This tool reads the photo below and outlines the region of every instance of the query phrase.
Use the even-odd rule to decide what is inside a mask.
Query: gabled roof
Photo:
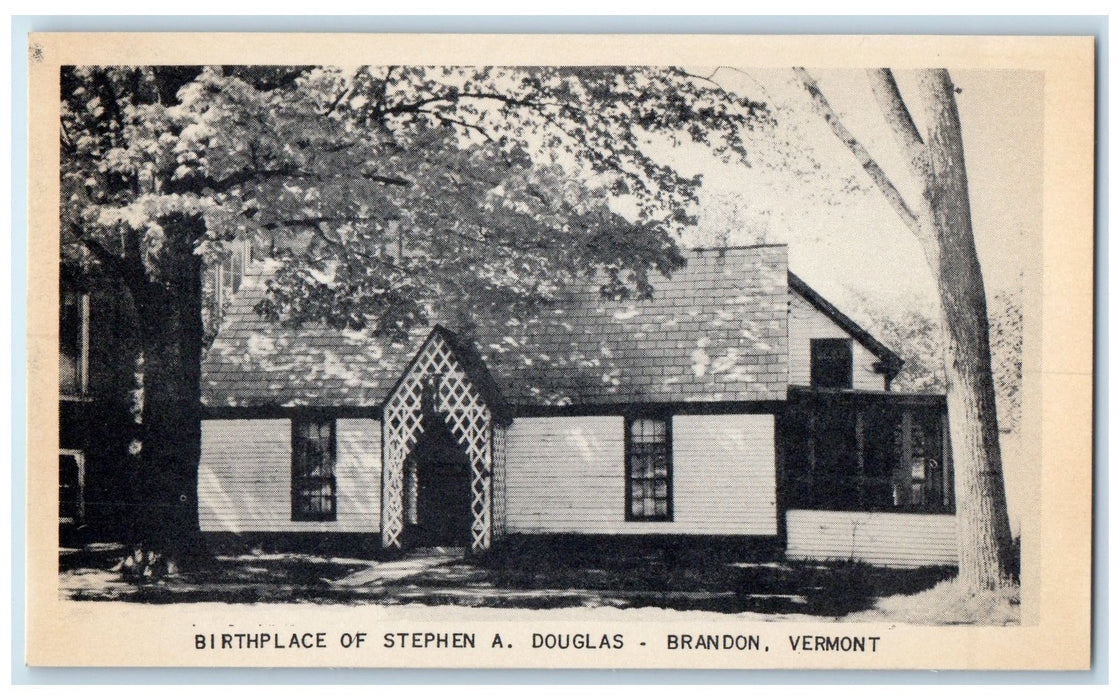
[[[669,278],[653,278],[655,292],[651,300],[619,302],[603,299],[593,283],[566,293],[532,319],[523,322],[510,318],[479,322],[471,337],[455,334],[459,347],[472,350],[492,377],[495,388],[513,406],[556,406],[591,404],[785,400],[787,384],[787,258],[784,244],[695,251],[687,253],[688,264]],[[408,341],[394,343],[362,333],[306,325],[297,330],[263,320],[252,309],[264,292],[264,277],[249,275],[231,303],[221,330],[203,362],[203,404],[209,406],[259,406],[379,407],[432,328],[418,329]]]
[[[440,324],[436,324],[426,338],[419,346],[414,356],[403,369],[401,375],[386,396],[386,400],[398,390],[400,384],[414,364],[418,363],[425,348],[435,336],[439,336],[448,346],[472,385],[488,408],[496,421],[502,425],[508,425],[512,418],[509,406],[486,366],[471,343],[462,341],[456,334]]]
[[[829,302],[791,271],[788,275],[790,288],[798,293],[816,308],[827,316],[847,333],[878,357],[881,365],[876,367],[876,371],[884,374],[891,380],[898,374],[904,362],[900,357],[876,339],[867,331]]]

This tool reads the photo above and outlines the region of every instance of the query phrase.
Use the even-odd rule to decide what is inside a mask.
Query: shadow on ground
[[[59,552],[62,596],[77,600],[111,600],[152,603],[216,602],[246,603],[261,602],[315,602],[344,601],[348,598],[334,591],[333,581],[361,570],[375,563],[367,560],[343,559],[307,554],[279,553],[207,554],[184,563],[180,572],[154,583],[137,584],[125,582],[115,570],[128,551],[122,546],[101,544]]]
[[[673,548],[660,551],[558,551],[554,549],[525,549],[494,553],[469,565],[461,564],[430,569],[401,582],[432,593],[411,595],[413,602],[450,602],[430,600],[440,588],[472,589],[480,596],[492,589],[494,598],[508,598],[508,604],[497,600],[484,604],[533,608],[605,605],[622,608],[650,607],[728,613],[800,614],[836,617],[872,608],[878,598],[919,592],[955,575],[955,568],[889,569],[851,562],[818,564],[805,562],[763,561],[741,556],[727,556],[709,550],[683,553]]]
[[[739,552],[698,551],[683,554],[677,549],[633,551],[622,548],[598,549],[512,548],[477,558],[432,558],[404,568],[393,562],[298,553],[226,552],[203,557],[155,584],[138,585],[124,582],[110,569],[121,560],[125,549],[109,545],[93,545],[60,553],[61,595],[76,600],[112,600],[152,603],[218,602],[241,603],[287,602],[451,605],[455,606],[542,609],[573,607],[662,608],[677,610],[837,617],[871,609],[880,598],[923,591],[954,575],[953,568],[885,569],[852,562],[825,564],[756,560]]]

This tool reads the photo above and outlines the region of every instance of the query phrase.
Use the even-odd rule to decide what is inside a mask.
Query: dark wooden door
[[[413,454],[417,464],[417,522],[413,542],[418,546],[465,546],[469,544],[471,522],[470,497],[470,463],[464,449],[455,438],[442,419],[428,421],[428,426],[414,449]]]

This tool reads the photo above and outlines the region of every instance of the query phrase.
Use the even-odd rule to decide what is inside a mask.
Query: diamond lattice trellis
[[[506,499],[505,486],[506,428],[494,423],[492,427],[493,434],[491,491],[492,495],[492,515],[491,536],[493,541],[500,539],[505,535],[505,511]]]
[[[385,404],[383,420],[385,435],[383,492],[382,497],[382,545],[386,548],[401,548],[403,527],[404,468],[406,459],[422,431],[423,394],[431,377],[436,383],[436,408],[468,455],[472,466],[471,481],[471,549],[476,552],[488,549],[491,543],[491,412],[455,355],[453,348],[440,331],[434,331]]]

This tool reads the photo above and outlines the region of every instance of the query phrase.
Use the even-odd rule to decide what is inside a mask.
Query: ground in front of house
[[[859,564],[757,561],[733,557],[697,559],[666,550],[615,552],[608,557],[586,552],[563,553],[542,549],[525,549],[468,559],[454,552],[431,551],[389,560],[254,550],[213,554],[156,583],[140,585],[124,581],[113,568],[126,553],[116,544],[95,544],[60,551],[60,595],[70,600],[106,600],[145,603],[219,602],[408,605],[535,609],[591,608],[626,609],[659,608],[668,611],[732,614],[762,620],[795,619],[809,617],[865,621],[885,620],[923,624],[1016,624],[1020,621],[1017,590],[980,601],[958,593],[951,568],[891,569]]]

